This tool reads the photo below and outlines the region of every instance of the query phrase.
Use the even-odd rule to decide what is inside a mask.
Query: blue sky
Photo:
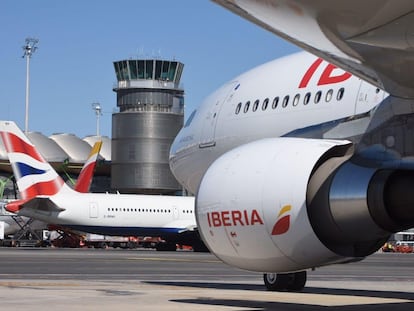
[[[29,130],[41,132],[46,135],[67,132],[82,137],[96,133],[96,118],[90,104],[98,101],[103,109],[100,126],[102,135],[111,136],[111,115],[116,107],[116,94],[111,90],[116,79],[112,61],[131,58],[150,58],[175,59],[185,64],[181,81],[185,91],[186,117],[209,94],[221,85],[244,71],[275,58],[297,51],[296,47],[209,1],[191,0],[123,0],[111,1],[89,0],[18,0],[2,0],[0,6],[1,48],[0,53],[0,93],[1,119],[15,120],[20,127],[24,129],[25,107],[26,61],[22,56],[26,36],[39,38],[38,49],[33,56],[30,64],[30,111]]]

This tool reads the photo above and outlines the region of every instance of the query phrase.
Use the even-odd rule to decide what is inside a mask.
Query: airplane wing
[[[409,98],[414,97],[414,80],[412,76],[414,69],[414,1],[410,0],[333,0],[329,1],[323,0],[212,0],[224,7],[310,52],[319,56],[353,74],[385,90],[395,96]]]

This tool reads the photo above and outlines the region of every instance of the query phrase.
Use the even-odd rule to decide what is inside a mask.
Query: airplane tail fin
[[[63,189],[70,189],[49,163],[42,157],[36,148],[14,122],[10,121],[0,121],[0,135],[7,152],[13,171],[21,197],[24,200],[32,198],[38,195],[45,195],[49,196],[54,195]]]
[[[93,177],[94,170],[96,166],[96,164],[102,144],[102,141],[97,141],[92,148],[87,160],[84,165],[80,173],[76,183],[75,186],[74,190],[75,190],[79,192],[85,192],[83,193],[89,192],[90,187]]]

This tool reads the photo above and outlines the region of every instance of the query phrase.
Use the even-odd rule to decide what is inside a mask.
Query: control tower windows
[[[127,61],[122,61],[120,65],[121,65],[121,76],[123,80],[129,80],[129,76],[128,67]]]
[[[133,60],[131,60],[129,61],[130,77],[132,79],[137,79],[138,77],[138,73],[137,62]]]
[[[114,62],[114,66],[116,75],[118,81],[121,81],[122,79],[120,72],[121,72],[119,66],[120,63],[118,62]]]
[[[178,69],[175,76],[174,82],[176,83],[180,81],[181,79],[182,72],[184,67],[183,64],[181,64],[177,62],[178,68]]]
[[[177,62],[173,61],[175,62],[170,62],[170,64],[168,72],[167,80],[172,81],[174,81],[177,65]]]
[[[153,62],[151,59],[150,61],[146,61],[145,64],[146,64],[145,69],[145,79],[153,79]]]
[[[145,61],[143,60],[139,60],[137,61],[138,69],[138,79],[144,79],[145,73]]]
[[[118,82],[125,81],[150,80],[164,81],[173,82],[177,87],[180,80],[183,68],[183,64],[176,61],[152,60],[128,60],[124,61],[114,62],[115,71],[116,73]],[[125,87],[126,84],[119,84],[120,87]]]
[[[163,62],[161,77],[161,80],[167,80],[168,75],[169,63],[170,62]]]
[[[129,79],[129,73],[127,61],[122,61],[120,62],[114,63],[115,69],[117,76],[118,81],[130,80]]]
[[[155,80],[160,80],[161,76],[162,66],[162,61],[156,61],[155,72]]]

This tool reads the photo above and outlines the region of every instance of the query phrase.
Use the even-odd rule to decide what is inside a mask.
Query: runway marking
[[[207,263],[222,263],[222,261],[218,260],[194,260],[188,259],[168,258],[154,257],[138,258],[134,257],[130,257],[126,259],[128,260],[147,261],[156,261],[179,262],[188,262]]]

